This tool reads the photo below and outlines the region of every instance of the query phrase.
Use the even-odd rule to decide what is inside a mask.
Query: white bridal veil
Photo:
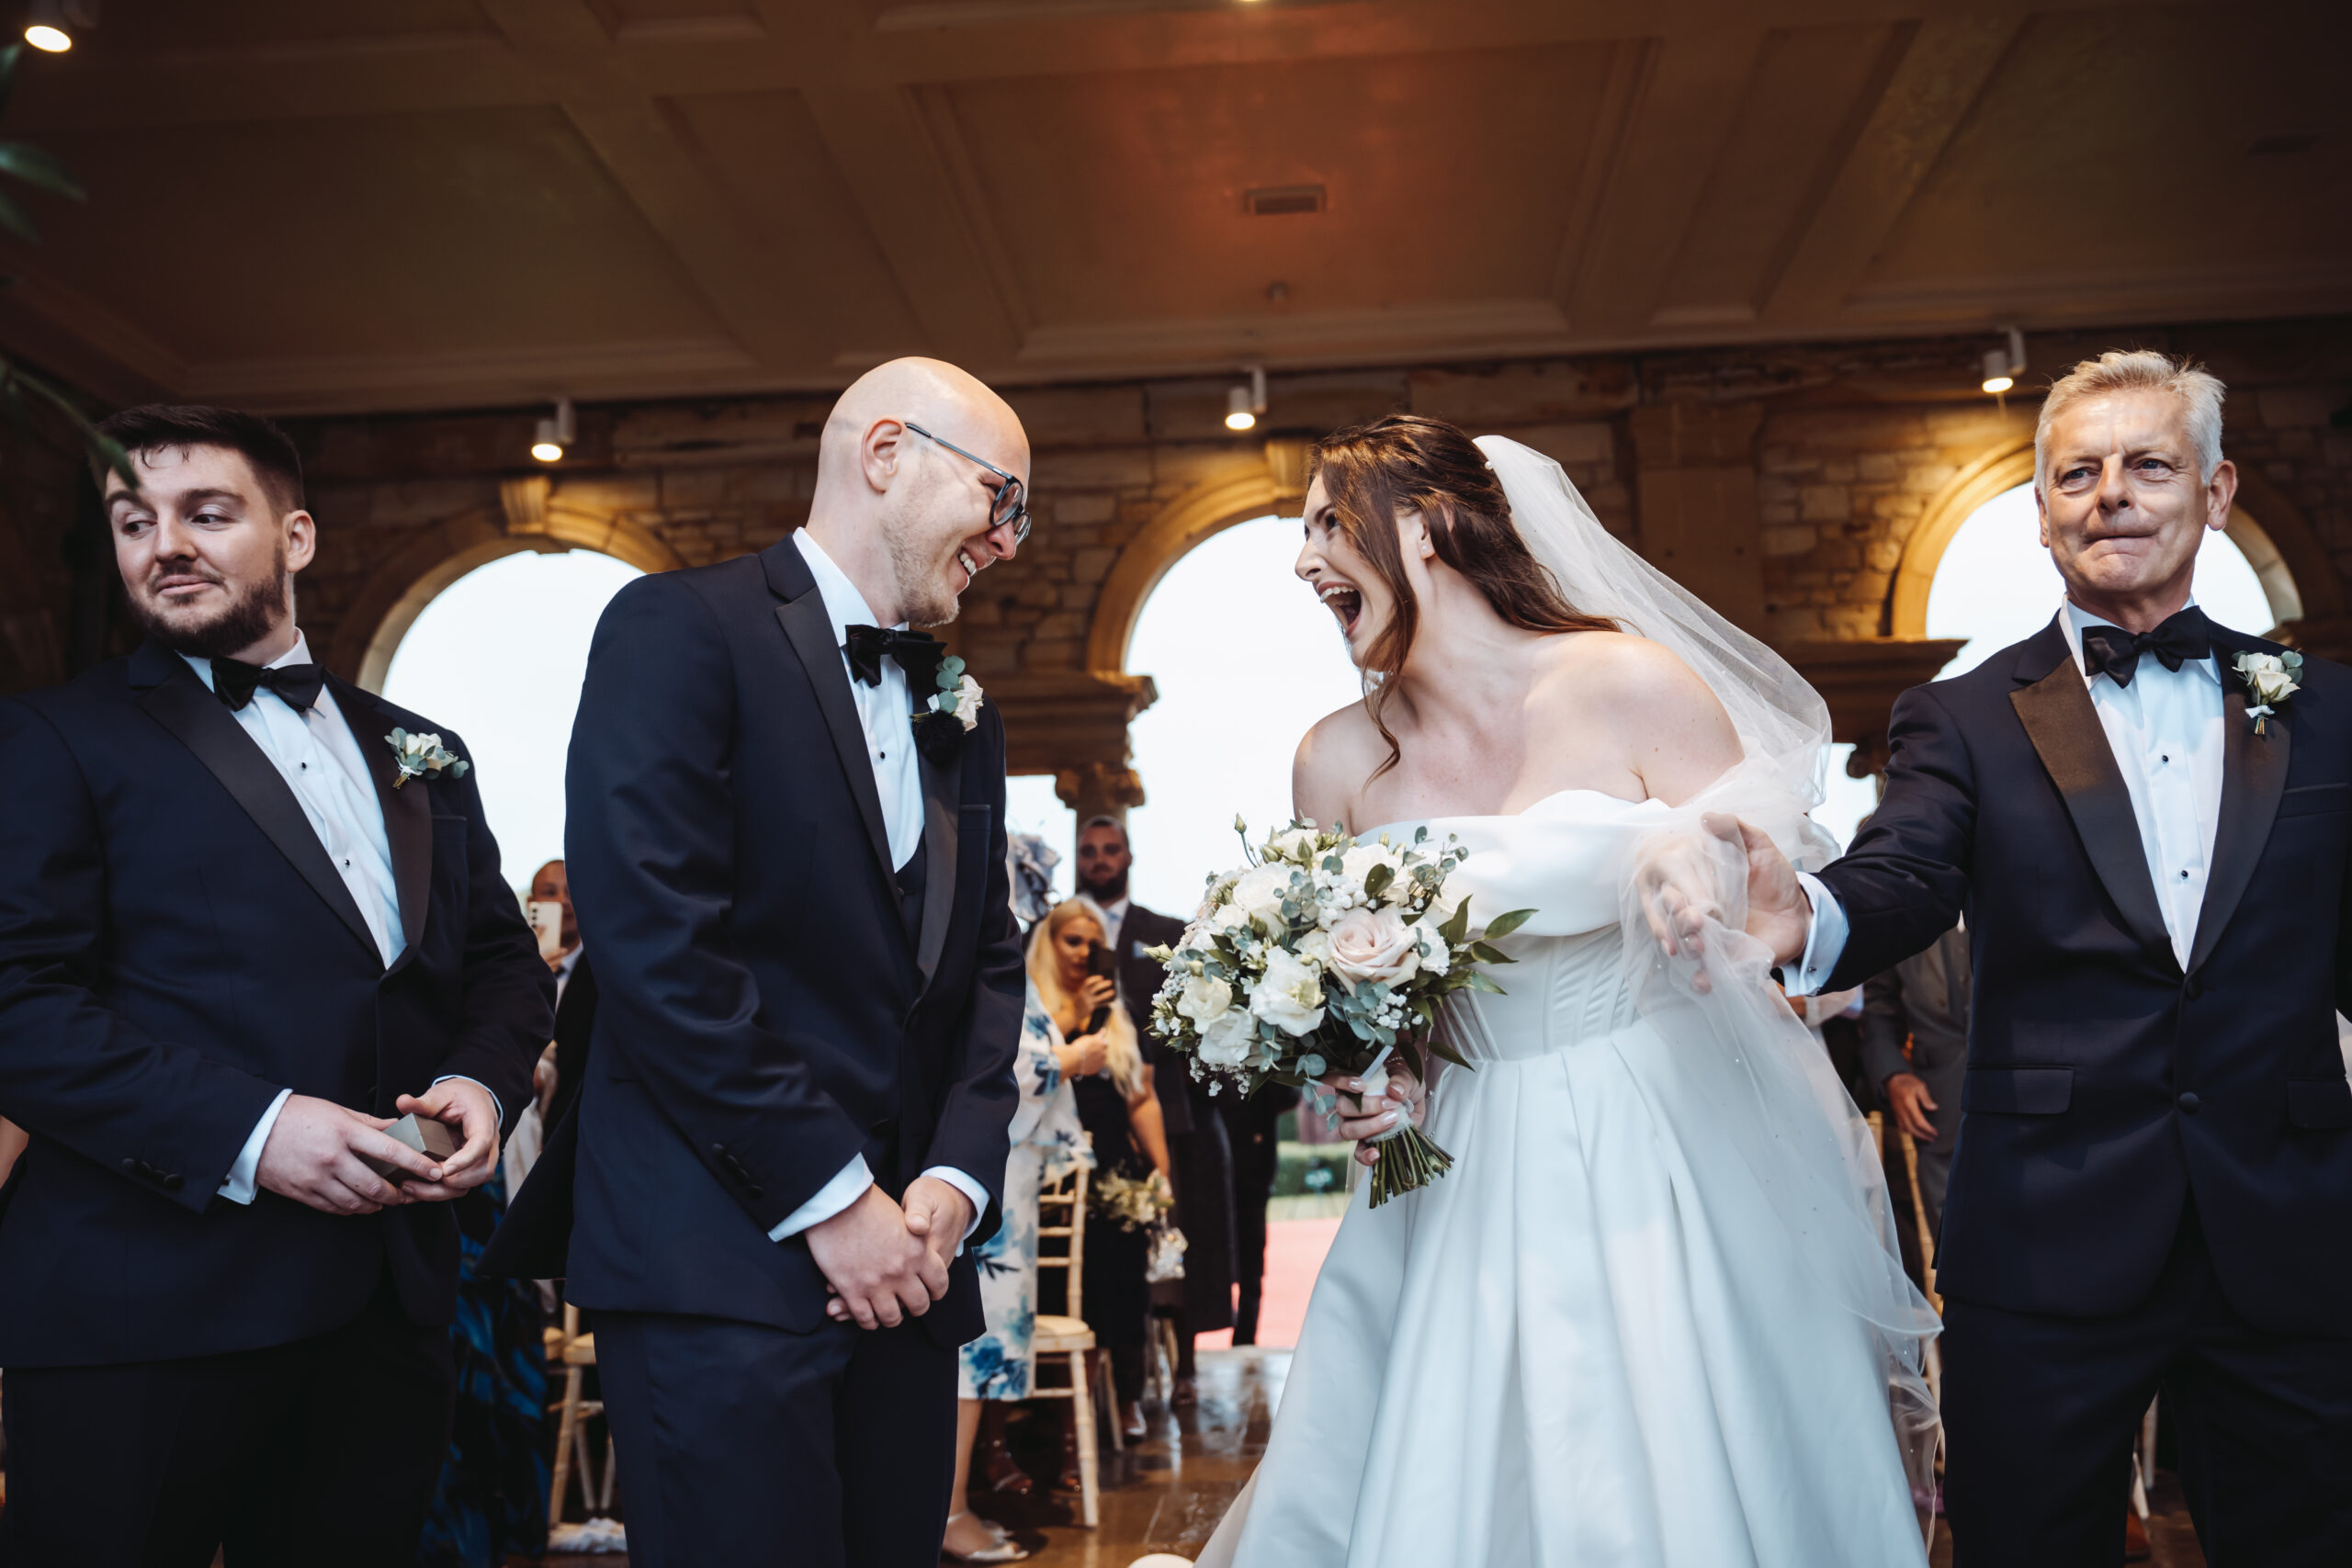
[[[1903,1271],[1888,1191],[1872,1134],[1817,1043],[1769,981],[1770,953],[1745,931],[1746,860],[1734,847],[1699,830],[1702,813],[1730,813],[1769,834],[1802,868],[1816,868],[1835,852],[1835,842],[1805,815],[1821,801],[1830,728],[1826,703],[1781,657],[1737,628],[1609,535],[1556,462],[1509,438],[1488,435],[1476,441],[1508,495],[1519,534],[1577,610],[1604,616],[1676,653],[1706,682],[1726,709],[1743,742],[1744,760],[1665,820],[1629,858],[1620,892],[1631,985],[1645,1015],[1676,1014],[1674,1036],[1714,1058],[1680,1064],[1679,1083],[1701,1085],[1702,1103],[1683,1106],[1707,1122],[1700,1142],[1736,1155],[1781,1222],[1783,1242],[1817,1287],[1823,1311],[1848,1314],[1884,1362],[1891,1419],[1917,1496],[1928,1496],[1941,1428],[1922,1370],[1939,1319]],[[1703,960],[1665,960],[1638,906],[1638,869],[1646,856],[1694,848],[1713,879],[1715,909]],[[1709,980],[1703,992],[1691,982],[1702,966]]]

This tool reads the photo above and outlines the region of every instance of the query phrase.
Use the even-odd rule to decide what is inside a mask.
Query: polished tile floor
[[[1261,1450],[1292,1355],[1288,1350],[1248,1348],[1201,1352],[1198,1405],[1180,1414],[1149,1407],[1148,1436],[1121,1454],[1104,1453],[1100,1529],[1090,1531],[1076,1525],[1075,1498],[1038,1494],[1030,1498],[975,1497],[978,1510],[996,1516],[1035,1551],[1028,1561],[1038,1568],[1125,1568],[1139,1557],[1158,1551],[1190,1557],[1198,1551],[1251,1472]],[[2151,1568],[2202,1568],[2203,1560],[2177,1486],[2166,1473],[2154,1493]],[[622,1560],[607,1557],[547,1558],[546,1568],[616,1568]],[[1939,1524],[1932,1568],[1950,1568],[1951,1540]]]

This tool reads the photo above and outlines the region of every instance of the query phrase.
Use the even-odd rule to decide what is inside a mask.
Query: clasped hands
[[[449,1077],[421,1097],[401,1095],[395,1103],[398,1111],[444,1122],[458,1130],[462,1145],[449,1159],[438,1162],[384,1134],[393,1121],[371,1116],[326,1100],[297,1094],[288,1097],[265,1142],[256,1170],[256,1185],[326,1213],[366,1214],[418,1202],[448,1201],[488,1180],[497,1168],[500,1138],[498,1111],[488,1090],[469,1080]],[[378,1174],[362,1156],[396,1168],[403,1179],[394,1181]]]
[[[1651,846],[1635,872],[1638,900],[1652,934],[1668,958],[1703,956],[1707,924],[1722,919],[1721,871],[1733,857],[1744,863],[1747,879],[1744,930],[1770,948],[1775,964],[1784,965],[1803,957],[1812,914],[1811,902],[1790,861],[1768,835],[1726,813],[1703,814],[1699,833],[1679,835]],[[1692,987],[1702,994],[1712,987],[1706,972],[1700,968],[1690,976]]]
[[[826,1311],[834,1321],[854,1321],[861,1328],[895,1327],[907,1318],[922,1315],[948,1290],[948,1269],[975,1217],[969,1197],[951,1184],[931,1177],[919,1177],[908,1187],[903,1204],[891,1200],[878,1184],[870,1186],[846,1208],[805,1232],[811,1254],[833,1292]]]

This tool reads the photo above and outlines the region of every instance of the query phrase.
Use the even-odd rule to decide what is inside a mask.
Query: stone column
[[[1054,775],[1057,795],[1083,819],[1107,814],[1124,821],[1126,811],[1144,803],[1144,789],[1130,763],[1127,728],[1133,717],[1156,700],[1156,688],[1148,676],[1039,671],[1002,675],[985,682],[989,699],[1000,704],[1007,730],[1008,773]]]
[[[1637,497],[1641,549],[1646,558],[1735,624],[1760,636],[1764,620],[1759,507],[1754,446],[1763,412],[1761,401],[1722,403],[1680,401],[1635,407],[1630,416],[1638,469]]]

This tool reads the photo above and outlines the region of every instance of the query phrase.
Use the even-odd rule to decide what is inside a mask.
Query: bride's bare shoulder
[[[1704,681],[1682,659],[1661,644],[1631,634],[1600,631],[1544,637],[1538,653],[1545,683],[1587,706],[1649,715],[1721,713],[1721,705]]]
[[[1293,782],[1295,810],[1325,826],[1344,817],[1351,795],[1387,757],[1388,750],[1363,701],[1355,702],[1319,719],[1303,737],[1295,754]]]

